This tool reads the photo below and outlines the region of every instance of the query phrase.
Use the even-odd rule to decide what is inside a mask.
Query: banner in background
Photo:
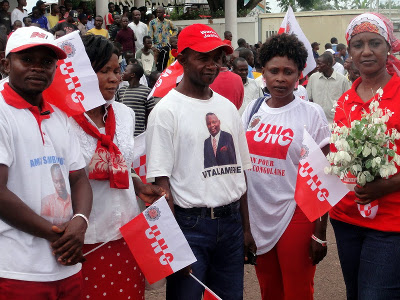
[[[279,29],[278,34],[285,33],[283,32],[291,34],[294,33],[297,37],[304,45],[308,53],[308,55],[305,68],[302,73],[303,77],[304,77],[310,72],[315,69],[316,63],[313,54],[311,45],[301,28],[296,19],[292,8],[289,6],[288,10],[281,25]]]

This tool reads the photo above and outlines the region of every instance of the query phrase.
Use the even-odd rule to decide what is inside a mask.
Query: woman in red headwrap
[[[133,159],[134,131],[134,111],[123,104],[114,102],[114,96],[121,79],[117,50],[110,41],[101,36],[90,35],[82,37],[85,49],[98,78],[100,90],[106,104],[74,117],[73,127],[79,139],[83,156],[87,164],[86,169],[93,192],[93,204],[88,227],[85,237],[85,244],[82,251],[86,256],[87,261],[83,263],[82,272],[84,280],[83,299],[144,299],[144,277],[139,268],[127,245],[120,234],[119,229],[139,214],[145,203],[136,199],[136,194],[143,200],[150,203],[163,195],[163,191],[160,187],[153,185],[146,185],[141,182],[140,177],[131,177],[131,167]],[[105,241],[108,243],[93,252],[89,252]]]
[[[388,179],[378,178],[362,187],[356,187],[354,192],[348,194],[330,211],[331,221],[335,232],[340,260],[347,291],[347,299],[400,299],[400,174],[398,173]],[[379,107],[390,109],[394,114],[387,123],[388,130],[394,128],[400,131],[400,80],[398,76],[400,68],[400,62],[391,54],[400,51],[400,43],[394,36],[392,23],[382,15],[374,13],[365,13],[353,19],[347,29],[346,36],[350,55],[361,76],[353,83],[352,88],[339,99],[334,121],[340,126],[350,126],[348,118],[350,111],[352,119],[360,119],[363,111],[369,111],[369,105],[372,100],[380,98]],[[381,88],[384,92],[378,97],[377,93]],[[397,140],[397,150],[400,144]]]

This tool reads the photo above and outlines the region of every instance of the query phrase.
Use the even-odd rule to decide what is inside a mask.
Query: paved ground
[[[336,244],[332,228],[329,224],[327,234],[328,242],[328,256],[318,265],[315,280],[315,300],[329,299],[340,300],[346,300],[345,288],[337,254]],[[258,283],[253,266],[245,266],[245,278],[244,283],[245,287],[244,292],[244,300],[256,300],[261,299]],[[161,300],[165,299],[165,289],[161,289],[157,291],[146,292],[146,300]]]

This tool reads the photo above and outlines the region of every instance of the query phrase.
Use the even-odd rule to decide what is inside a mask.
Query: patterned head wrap
[[[367,32],[375,33],[381,35],[387,42],[391,48],[391,52],[395,53],[400,51],[400,41],[394,36],[393,29],[393,24],[389,19],[382,15],[378,13],[364,13],[354,18],[350,23],[347,28],[346,33],[346,40],[348,45],[349,45],[351,38],[360,33]],[[388,55],[387,68],[388,72],[392,74],[395,72],[400,76],[400,61],[391,54]]]

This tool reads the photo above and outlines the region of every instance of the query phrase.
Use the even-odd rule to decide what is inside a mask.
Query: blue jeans
[[[351,225],[337,220],[331,219],[331,223],[334,229],[341,266],[346,286],[347,300],[391,300],[400,299],[400,233],[388,232],[384,232],[362,227]]]
[[[199,279],[221,298],[225,300],[243,300],[243,286],[244,266],[243,233],[240,212],[236,212],[229,216],[216,219],[204,216],[198,216],[175,210],[176,219],[186,238],[197,260],[192,266],[193,275]],[[205,289],[192,278],[183,276],[180,272],[170,275],[167,279],[167,283],[166,300],[200,300]]]

